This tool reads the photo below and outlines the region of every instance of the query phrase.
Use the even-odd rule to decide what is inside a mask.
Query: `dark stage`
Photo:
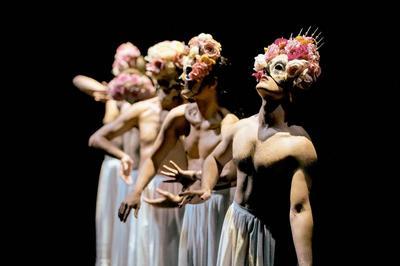
[[[75,10],[69,15],[52,16],[46,23],[55,23],[52,30],[43,24],[36,26],[37,34],[31,38],[38,60],[44,65],[36,76],[35,83],[41,85],[39,102],[32,103],[32,110],[39,113],[32,119],[25,122],[32,132],[33,145],[29,172],[35,170],[37,181],[31,183],[40,189],[34,191],[35,197],[29,200],[30,205],[25,212],[33,227],[32,231],[34,235],[25,245],[35,246],[32,256],[40,255],[39,265],[95,265],[95,214],[97,183],[103,152],[88,148],[88,138],[101,124],[104,108],[103,103],[97,103],[74,87],[71,79],[78,74],[86,75],[101,81],[108,81],[112,78],[111,67],[115,50],[120,43],[130,41],[139,47],[142,54],[146,54],[147,48],[157,42],[164,40],[176,40],[188,42],[191,37],[202,32],[211,34],[222,43],[224,56],[229,59],[232,65],[229,83],[223,105],[242,118],[258,113],[260,100],[255,91],[255,80],[251,75],[255,56],[277,37],[285,37],[311,25],[319,27],[325,37],[325,45],[320,49],[322,73],[317,83],[304,95],[300,96],[293,111],[294,119],[304,126],[311,136],[319,156],[318,175],[314,178],[311,196],[314,220],[314,265],[356,265],[357,257],[351,258],[354,254],[352,249],[359,239],[358,220],[351,218],[358,215],[359,198],[354,196],[354,185],[363,183],[353,160],[365,148],[360,141],[356,127],[363,123],[361,109],[355,108],[352,99],[357,97],[360,90],[350,76],[342,59],[351,53],[344,41],[353,39],[357,25],[333,23],[324,9],[318,18],[313,17],[279,20],[279,16],[270,17],[267,24],[262,14],[248,20],[236,13],[225,13],[211,22],[187,18],[168,17],[161,21],[154,21],[159,15],[116,18],[116,13],[112,19],[105,14],[87,16],[85,12]],[[38,155],[36,151],[46,150],[45,155]],[[36,243],[37,238],[44,240],[41,244]],[[342,263],[345,257],[349,258],[346,263]],[[352,121],[360,118],[356,124]]]

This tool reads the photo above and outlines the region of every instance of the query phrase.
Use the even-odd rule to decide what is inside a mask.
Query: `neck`
[[[216,91],[213,91],[215,92],[209,94],[204,98],[196,99],[196,102],[200,112],[203,117],[203,118],[208,119],[215,117],[218,112],[219,106],[218,104]]]
[[[269,127],[282,128],[287,126],[287,125],[285,121],[285,112],[280,103],[272,101],[268,101],[265,99],[262,100],[262,105],[259,112],[259,124],[261,128],[271,128]]]
[[[162,105],[163,106],[164,106],[163,101],[166,97],[166,96],[165,92],[161,89],[160,88],[157,92],[157,96],[160,101],[160,102]]]

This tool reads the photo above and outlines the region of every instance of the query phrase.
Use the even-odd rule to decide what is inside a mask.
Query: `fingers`
[[[134,215],[136,219],[138,218],[139,208],[140,210],[140,203],[134,211]]]
[[[127,220],[129,215],[132,208],[128,206],[128,207],[124,213],[123,220],[124,224]]]
[[[123,221],[123,216],[127,207],[127,204],[123,202],[122,202],[119,209],[118,214],[118,216],[121,222]]]
[[[160,173],[166,176],[173,177],[177,176],[176,175],[176,174],[169,172],[164,171],[160,171]]]
[[[178,183],[180,182],[175,179],[167,179],[162,181],[165,183]]]
[[[163,167],[173,173],[178,174],[178,171],[177,170],[170,167],[166,165],[163,165]]]
[[[169,162],[180,172],[182,172],[182,170],[174,161],[170,160]]]
[[[159,188],[156,189],[156,190],[159,194],[164,196],[168,198],[172,198],[172,193],[169,192],[161,189]]]
[[[132,185],[133,184],[133,180],[131,176],[129,175],[125,176],[127,175],[124,175],[123,178],[126,184],[128,185]]]
[[[145,202],[151,204],[157,204],[161,203],[165,201],[165,199],[163,196],[162,198],[150,199],[146,197],[142,197]]]
[[[121,160],[122,170],[123,171],[125,172],[128,167],[127,162],[123,160]]]
[[[184,196],[182,200],[178,205],[180,208],[191,201],[193,198],[193,196],[191,195],[187,196]]]
[[[165,197],[170,200],[174,202],[178,203],[182,200],[180,196],[161,189],[159,188],[156,189],[157,192]]]
[[[208,192],[206,192],[204,193],[199,197],[203,200],[208,200],[211,196],[212,195]]]

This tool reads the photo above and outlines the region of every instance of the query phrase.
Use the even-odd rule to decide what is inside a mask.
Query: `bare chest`
[[[196,127],[192,125],[190,129],[190,132],[188,136],[186,136],[183,142],[185,150],[190,159],[205,159],[213,150],[218,144],[221,140],[221,137],[219,129],[207,129],[200,126]]]
[[[285,136],[275,135],[264,141],[258,140],[256,133],[249,133],[250,130],[243,130],[235,136],[232,146],[233,159],[238,167],[239,170],[245,174],[254,176],[258,175],[259,172],[272,171],[283,168],[281,166],[287,164],[288,160],[291,156]]]

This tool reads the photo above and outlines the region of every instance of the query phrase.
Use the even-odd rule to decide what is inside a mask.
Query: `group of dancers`
[[[316,28],[311,34],[310,28],[303,34],[277,39],[255,58],[253,77],[257,80],[256,90],[262,101],[259,113],[241,120],[219,104],[220,86],[224,80],[234,78],[226,69],[229,62],[222,54],[222,45],[210,35],[202,33],[190,39],[188,43],[181,41],[162,41],[150,47],[144,57],[133,43],[123,43],[117,48],[112,69],[114,77],[110,82],[99,82],[89,77],[78,75],[73,80],[74,85],[105,105],[104,125],[89,138],[89,145],[101,149],[106,153],[99,178],[96,212],[96,265],[158,265],[172,266],[256,265],[312,265],[312,236],[313,222],[309,195],[313,170],[317,156],[309,136],[303,128],[290,123],[286,112],[297,91],[307,89],[320,76],[319,53],[321,38]],[[244,98],[251,88],[241,88]]]

